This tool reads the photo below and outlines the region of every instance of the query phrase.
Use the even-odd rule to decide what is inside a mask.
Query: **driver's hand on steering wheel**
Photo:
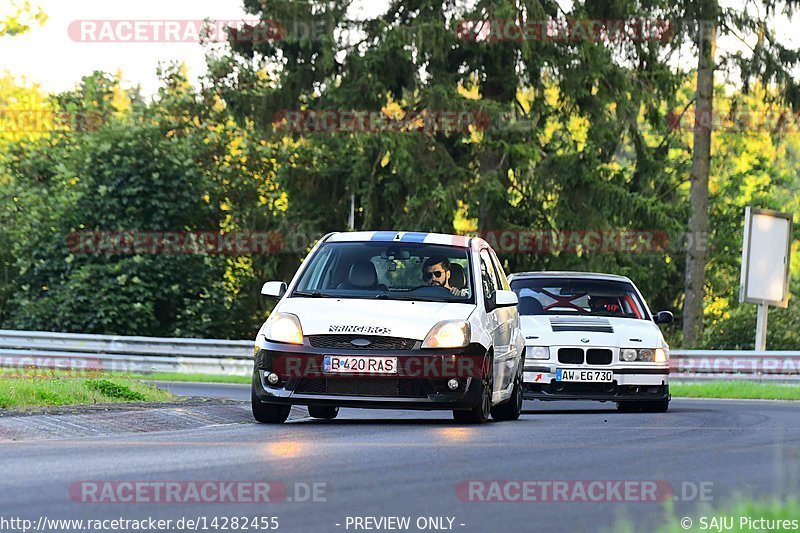
[[[466,295],[463,293],[467,291],[460,289],[456,287],[451,287],[450,290],[451,294],[455,295],[456,296],[464,296]]]

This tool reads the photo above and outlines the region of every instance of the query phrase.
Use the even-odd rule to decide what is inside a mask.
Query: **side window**
[[[496,274],[490,257],[487,251],[485,249],[480,252],[480,264],[481,276],[484,294],[485,299],[491,298],[492,293],[498,288]]]
[[[301,283],[298,287],[298,290],[306,291],[307,290],[316,290],[322,288],[322,278],[326,271],[328,263],[331,261],[331,253],[330,249],[324,248],[317,252],[317,256],[313,260],[314,262],[309,272],[304,277]]]
[[[491,255],[493,262],[497,275],[498,284],[498,288],[504,290],[510,290],[510,285],[509,285],[504,271],[494,251],[491,251]]]

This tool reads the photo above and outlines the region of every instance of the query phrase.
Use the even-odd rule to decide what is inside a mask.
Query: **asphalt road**
[[[521,420],[473,427],[456,425],[447,412],[343,410],[335,421],[297,420],[283,425],[227,424],[192,430],[2,444],[0,463],[0,517],[94,519],[205,518],[210,532],[212,517],[255,516],[278,517],[279,531],[302,532],[367,531],[346,526],[348,517],[408,516],[412,532],[419,517],[450,517],[453,531],[612,531],[627,519],[639,530],[652,530],[663,521],[665,502],[582,502],[575,486],[587,487],[590,481],[627,480],[655,482],[659,500],[667,483],[677,495],[674,513],[679,517],[697,508],[700,489],[718,504],[736,494],[763,496],[797,490],[800,425],[797,403],[741,401],[674,400],[669,414],[621,414],[605,404],[527,402]],[[74,491],[76,482],[107,481],[276,481],[286,485],[290,501],[263,503],[85,503]],[[470,493],[457,490],[470,482],[491,480],[570,481],[566,502],[467,502]],[[177,393],[247,399],[248,387],[229,385],[168,384]],[[473,485],[473,499],[488,495],[494,484]],[[318,483],[317,501],[303,501],[308,485]]]

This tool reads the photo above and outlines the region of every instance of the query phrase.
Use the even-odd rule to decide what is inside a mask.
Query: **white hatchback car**
[[[642,410],[652,412],[666,412],[669,405],[669,348],[658,326],[674,321],[670,311],[662,311],[653,316],[640,292],[629,278],[617,275],[580,272],[530,272],[513,274],[508,279],[519,300],[518,307],[526,340],[526,360],[524,372],[524,395],[525,399],[558,400],[579,399],[616,402],[621,411]]]
[[[314,246],[289,285],[279,281],[265,283],[261,293],[281,299],[257,334],[252,389],[252,411],[257,421],[279,423],[287,419],[291,405],[306,405],[312,417],[334,419],[340,407],[451,410],[456,421],[481,423],[491,418],[505,420],[518,419],[521,410],[524,345],[516,306],[518,302],[492,249],[483,239],[431,233],[380,231],[327,234]]]

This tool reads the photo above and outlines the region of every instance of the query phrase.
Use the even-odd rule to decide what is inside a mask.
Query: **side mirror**
[[[673,313],[669,311],[660,311],[655,314],[654,321],[657,324],[668,324],[673,323],[674,319]]]
[[[492,309],[496,308],[505,307],[509,307],[518,305],[518,297],[514,291],[506,290],[496,290],[493,295],[491,305]]]
[[[271,281],[264,283],[261,290],[261,294],[272,297],[278,298],[282,298],[286,292],[287,286],[285,282],[279,281]]]

